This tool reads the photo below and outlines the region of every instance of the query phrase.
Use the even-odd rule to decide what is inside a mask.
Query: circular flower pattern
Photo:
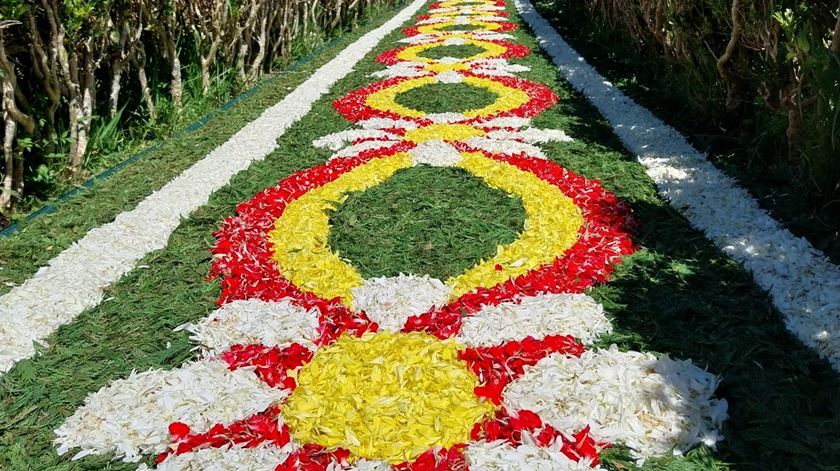
[[[459,357],[459,347],[455,341],[443,341],[423,333],[392,333],[386,332],[364,334],[360,337],[344,336],[318,353],[312,361],[301,369],[297,377],[298,387],[280,409],[295,438],[304,443],[316,443],[329,449],[346,448],[354,456],[397,464],[415,459],[425,451],[438,447],[446,448],[468,441],[473,425],[494,412],[492,404],[482,400],[473,391],[479,384],[476,376]]]
[[[478,123],[496,118],[514,117],[529,118],[537,115],[556,103],[557,97],[550,89],[540,84],[512,77],[496,77],[490,78],[466,72],[456,74],[458,82],[485,90],[496,97],[493,102],[484,107],[459,113],[445,114],[433,114],[401,105],[397,100],[398,95],[411,90],[438,83],[446,83],[447,78],[441,74],[412,78],[399,77],[375,83],[365,88],[354,91],[335,102],[334,107],[347,119],[356,122],[373,118],[398,120],[405,119],[416,121],[419,126],[434,124],[438,122],[463,123],[467,124]]]

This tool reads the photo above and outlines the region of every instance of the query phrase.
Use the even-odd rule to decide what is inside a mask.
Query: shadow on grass
[[[786,470],[840,470],[840,380],[830,366],[786,331],[781,315],[772,305],[768,296],[753,283],[750,275],[735,262],[728,258],[672,208],[663,203],[641,195],[625,180],[612,181],[609,166],[602,165],[603,175],[584,174],[592,178],[603,178],[605,184],[631,206],[640,223],[635,240],[644,248],[624,261],[612,281],[595,289],[593,293],[614,317],[616,341],[628,348],[647,349],[693,359],[695,363],[722,377],[718,395],[729,400],[730,413],[716,457],[730,463],[737,469]],[[615,138],[607,139],[598,125],[572,123],[569,132],[577,139],[612,148],[613,165],[639,167],[632,156],[623,151]],[[573,115],[600,120],[592,108],[574,97],[564,105],[573,108]]]
[[[685,222],[674,224],[679,217],[668,208],[639,202],[630,202],[643,224],[636,238],[646,249],[626,261],[613,281],[595,290],[611,314],[618,334],[627,336],[623,342],[689,359],[723,378],[717,395],[729,400],[730,418],[726,423],[718,457],[741,469],[840,469],[840,381],[828,365],[786,331],[780,314],[771,307],[766,295],[753,285],[748,274],[721,254]]]

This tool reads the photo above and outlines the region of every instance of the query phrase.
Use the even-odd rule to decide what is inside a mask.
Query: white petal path
[[[605,79],[578,54],[533,7],[529,0],[514,0],[518,11],[532,29],[540,44],[573,87],[582,92],[611,124],[615,133],[629,150],[637,155],[639,161],[673,207],[682,213],[694,227],[700,230],[724,252],[743,265],[751,274],[758,285],[769,292],[773,303],[782,314],[787,328],[803,342],[829,361],[836,371],[840,371],[840,268],[829,261],[825,255],[804,239],[794,235],[775,220],[736,182],[718,169],[687,142],[683,136],[625,95]]]
[[[171,234],[184,218],[207,202],[213,193],[227,184],[233,176],[249,167],[252,162],[261,160],[276,148],[278,139],[287,129],[310,111],[314,103],[342,78],[388,34],[408,20],[425,4],[427,0],[415,0],[385,23],[364,35],[315,72],[310,78],[208,155],[141,202],[132,210],[119,214],[114,221],[91,230],[80,240],[59,254],[27,281],[0,298],[0,374],[7,372],[17,361],[35,355],[33,341],[41,342],[60,326],[73,321],[78,315],[100,303],[105,289],[134,268],[138,261],[151,252],[165,247]]]

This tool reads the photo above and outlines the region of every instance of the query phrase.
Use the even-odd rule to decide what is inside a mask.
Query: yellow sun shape
[[[393,333],[386,331],[366,334],[360,338],[344,335],[335,343],[318,352],[312,361],[301,369],[297,378],[298,386],[281,409],[295,439],[302,443],[316,443],[329,449],[342,448],[349,450],[354,457],[386,461],[394,464],[412,460],[433,447],[446,447],[469,441],[472,426],[494,410],[492,403],[479,399],[472,390],[478,385],[477,378],[458,357],[460,345],[451,340],[443,341],[424,333]]]

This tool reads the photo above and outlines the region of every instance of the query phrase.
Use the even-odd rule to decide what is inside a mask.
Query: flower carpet
[[[75,451],[75,458],[104,453],[132,462],[153,454],[157,469],[367,469],[426,470],[599,469],[601,451],[616,445],[627,447],[637,461],[686,451],[700,444],[715,446],[726,414],[726,402],[713,397],[719,379],[689,362],[591,344],[612,329],[602,307],[584,292],[594,284],[606,282],[616,264],[635,250],[631,234],[636,223],[629,208],[597,182],[581,177],[548,160],[538,144],[573,140],[563,130],[534,128],[531,121],[559,100],[551,88],[515,76],[528,68],[507,60],[532,53],[505,33],[517,27],[508,19],[505,2],[452,0],[434,4],[403,32],[405,45],[382,53],[376,60],[387,67],[373,74],[375,81],[334,101],[333,106],[354,127],[316,139],[313,145],[334,151],[327,163],[295,173],[240,205],[216,234],[211,277],[221,279],[220,307],[204,320],[182,326],[201,350],[200,357],[172,370],[155,370],[119,379],[95,393],[56,430],[59,454]],[[331,215],[353,194],[365,192],[418,165],[455,170],[520,202],[525,224],[515,238],[461,272],[442,280],[421,272],[367,277],[330,245]],[[469,86],[482,106],[449,102],[430,110],[406,93],[438,86],[436,93],[457,94]],[[461,56],[428,54],[441,47]]]
[[[824,447],[834,436],[830,426],[800,430],[810,403],[796,403],[787,414],[767,413],[788,397],[829,396],[832,383],[809,352],[785,338],[784,328],[745,274],[674,213],[666,211],[639,166],[591,131],[603,124],[559,83],[511,0],[448,0],[413,4],[416,14],[391,35],[340,64],[350,75],[296,95],[309,103],[294,108],[301,120],[278,139],[267,120],[253,126],[263,148],[276,139],[276,150],[235,177],[173,233],[170,243],[105,292],[105,300],[56,332],[34,357],[7,366],[0,403],[0,469],[56,469],[474,471],[623,469],[726,469],[728,460],[773,462],[779,440]],[[253,152],[244,133],[227,150]],[[673,239],[685,240],[685,253],[666,245]],[[754,435],[751,427],[764,419],[771,424]],[[714,267],[697,275],[695,264]],[[776,444],[765,432],[779,432]]]

